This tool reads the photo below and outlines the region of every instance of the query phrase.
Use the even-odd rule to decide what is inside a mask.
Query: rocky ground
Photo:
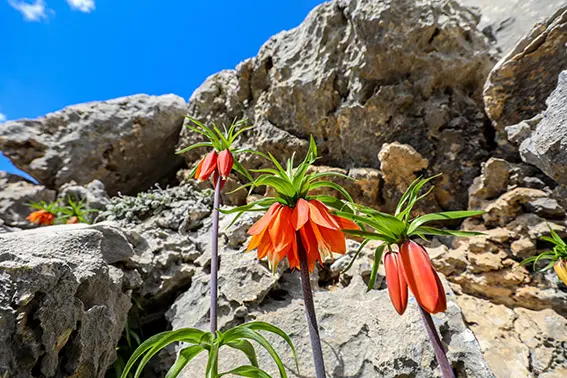
[[[567,375],[567,288],[551,273],[536,273],[518,262],[550,248],[540,238],[549,234],[548,224],[567,238],[567,49],[567,8],[563,1],[522,2],[522,13],[510,2],[458,1],[401,1],[337,0],[316,7],[299,27],[270,38],[256,56],[210,77],[195,91],[188,104],[176,96],[136,96],[70,107],[35,120],[12,121],[0,126],[0,150],[20,168],[37,179],[38,184],[8,173],[0,173],[0,341],[0,377],[102,377],[114,359],[126,321],[144,336],[169,328],[207,326],[212,198],[208,183],[196,185],[187,174],[202,152],[195,150],[179,159],[173,151],[198,139],[182,126],[185,112],[205,122],[226,122],[246,116],[257,127],[244,135],[239,144],[284,158],[305,151],[311,133],[325,157],[314,170],[341,172],[356,180],[337,180],[360,202],[388,212],[416,176],[444,173],[416,213],[435,210],[483,209],[486,215],[450,226],[485,232],[471,239],[434,239],[426,246],[450,293],[448,312],[434,318],[459,377],[563,377]],[[413,302],[404,317],[398,317],[388,300],[381,270],[374,291],[364,293],[373,254],[366,248],[351,272],[340,274],[358,245],[351,240],[348,254],[319,268],[312,278],[328,370],[331,377],[435,377],[440,375]],[[246,215],[221,235],[220,278],[220,326],[228,327],[253,319],[269,320],[289,332],[299,350],[301,375],[293,367],[290,354],[282,353],[293,377],[312,376],[297,276],[282,265],[274,276],[264,263],[243,252],[252,218]],[[89,208],[100,210],[95,225],[52,226],[27,231],[28,202],[70,197],[84,199]],[[146,376],[161,376],[176,353],[170,348],[154,359]],[[247,202],[245,193],[222,196],[225,207]],[[244,156],[245,165],[253,169],[264,164],[255,155]],[[185,377],[201,376],[202,361],[195,361]],[[235,188],[243,179],[235,174],[226,187]],[[238,363],[238,357],[227,354],[222,364]],[[232,219],[223,215],[223,231]]]

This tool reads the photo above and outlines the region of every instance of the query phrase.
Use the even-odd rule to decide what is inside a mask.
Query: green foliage
[[[332,172],[319,172],[307,173],[309,168],[318,159],[316,143],[311,136],[309,149],[305,159],[294,169],[294,154],[288,159],[285,168],[276,159],[271,153],[266,154],[258,153],[272,162],[275,168],[265,168],[250,171],[261,174],[254,180],[236,189],[235,191],[247,188],[251,190],[256,187],[265,186],[273,188],[276,193],[275,197],[266,197],[247,205],[221,211],[226,214],[237,213],[234,222],[242,213],[250,211],[266,211],[273,203],[277,202],[293,208],[299,199],[311,200],[315,199],[336,210],[351,214],[353,213],[352,204],[353,200],[348,192],[338,184],[330,181],[320,180],[325,177],[338,176],[349,179],[351,178],[340,173]],[[309,195],[310,191],[318,188],[330,188],[340,193],[346,200],[342,200],[326,195]]]
[[[199,121],[187,115],[187,119],[191,122],[184,125],[190,130],[203,136],[207,141],[196,143],[176,152],[179,155],[200,147],[211,147],[220,152],[227,149],[235,156],[244,152],[257,153],[248,149],[234,149],[233,145],[241,134],[255,127],[247,124],[249,119],[243,119],[238,121],[234,120],[228,130],[223,124],[223,131],[214,123],[212,127],[205,125]],[[235,158],[233,169],[244,176],[252,182],[252,177],[246,169]],[[197,166],[196,164],[190,175],[194,176]]]
[[[29,207],[36,210],[44,210],[54,215],[55,216],[55,220],[54,224],[63,224],[69,222],[74,217],[76,217],[77,223],[84,223],[89,224],[93,222],[89,214],[100,211],[95,209],[88,209],[85,202],[81,200],[76,201],[69,197],[48,203],[44,201],[38,202],[32,202],[28,204]]]
[[[553,247],[551,251],[547,251],[535,256],[530,257],[524,260],[520,263],[520,267],[528,264],[532,264],[534,271],[538,271],[537,266],[540,261],[548,261],[548,264],[543,268],[539,271],[545,271],[551,269],[556,261],[560,259],[567,260],[567,243],[553,230],[549,224],[547,224],[550,232],[551,237],[544,236],[540,239],[552,243]]]
[[[428,195],[434,187],[420,195],[420,191],[426,184],[440,175],[436,175],[425,179],[419,178],[412,182],[397,205],[394,215],[387,214],[361,205],[355,205],[357,213],[338,211],[337,215],[353,221],[361,225],[361,230],[343,230],[343,232],[365,239],[355,256],[357,257],[362,247],[370,240],[376,240],[384,242],[376,250],[372,272],[368,286],[369,290],[373,288],[381,259],[386,247],[390,248],[394,244],[400,244],[414,236],[424,238],[429,235],[440,236],[446,235],[462,237],[468,237],[483,234],[476,232],[443,229],[427,226],[428,222],[459,219],[483,214],[483,211],[452,211],[427,214],[411,219],[411,212],[416,203]],[[364,231],[368,228],[374,231]],[[347,269],[352,266],[352,262]]]
[[[210,332],[206,332],[193,328],[187,328],[159,333],[149,338],[139,345],[123,369],[121,378],[129,378],[132,371],[134,378],[139,378],[148,361],[161,350],[171,344],[177,342],[184,343],[184,348],[180,351],[176,360],[167,373],[166,378],[174,378],[198,355],[205,351],[208,355],[206,373],[206,378],[216,378],[231,374],[243,377],[265,378],[271,376],[263,370],[259,366],[253,342],[264,348],[275,362],[281,378],[288,378],[281,358],[269,342],[259,331],[272,333],[283,338],[290,347],[297,364],[296,352],[292,342],[288,335],[280,329],[267,323],[258,321],[243,324],[223,332],[217,331],[214,335]],[[241,366],[226,372],[217,372],[219,353],[222,347],[227,347],[238,350],[245,354],[251,364]]]

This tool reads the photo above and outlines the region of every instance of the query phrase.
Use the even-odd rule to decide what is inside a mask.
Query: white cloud
[[[89,13],[95,10],[95,4],[94,0],[67,0],[67,2],[72,9],[81,11],[82,12]]]
[[[6,115],[2,113],[0,113],[0,123],[5,122],[7,119]]]
[[[8,0],[9,4],[23,15],[25,20],[30,21],[40,21],[43,19],[47,20],[48,18],[47,13],[55,13],[51,10],[46,8],[46,4],[44,0],[34,0],[31,4],[25,1],[17,0]]]

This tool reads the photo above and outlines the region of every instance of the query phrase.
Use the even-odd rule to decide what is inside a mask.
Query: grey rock
[[[531,202],[528,202],[526,205],[527,210],[540,216],[544,218],[556,219],[557,218],[561,219],[565,217],[565,210],[555,199],[551,198],[539,198]]]
[[[95,102],[71,106],[34,120],[28,119],[5,122],[0,130],[0,149],[17,167],[31,175],[48,188],[55,189],[74,180],[78,185],[85,185],[96,179],[102,181],[111,195],[120,192],[128,194],[143,190],[164,179],[173,179],[181,161],[174,151],[185,114],[185,101],[176,95],[156,96],[137,95],[101,102]]]
[[[520,153],[523,160],[538,167],[548,176],[558,183],[567,185],[567,71],[563,71],[559,76],[557,87],[551,94],[547,100],[547,109],[543,113],[543,117],[529,137],[522,142],[520,146]]]
[[[95,227],[117,226],[121,228],[124,236],[133,247],[134,255],[124,263],[126,267],[134,272],[132,279],[140,282],[134,293],[146,315],[142,322],[150,322],[162,316],[176,297],[190,287],[193,277],[206,265],[198,263],[210,243],[209,231],[211,223],[210,216],[212,209],[210,193],[202,191],[192,184],[187,184],[182,186],[165,189],[156,188],[149,191],[140,193],[136,196],[122,196],[112,198],[104,211],[99,214]]]
[[[20,228],[32,228],[35,226],[25,219],[33,210],[29,205],[32,202],[39,202],[44,201],[49,203],[55,200],[56,192],[48,189],[41,185],[37,185],[30,181],[19,176],[0,171],[0,220],[7,231]]]
[[[104,210],[109,202],[109,198],[106,192],[104,184],[99,180],[94,180],[85,186],[77,185],[74,181],[63,185],[60,189],[58,194],[58,198],[63,200],[69,198],[75,201],[82,201],[87,209],[100,210]]]
[[[463,5],[475,8],[478,10],[480,17],[478,28],[495,39],[497,47],[503,52],[506,53],[513,48],[520,39],[537,23],[552,15],[559,8],[565,5],[565,0],[457,0]]]
[[[478,173],[479,163],[487,158],[490,143],[484,133],[486,119],[480,101],[482,83],[493,64],[489,43],[483,34],[476,30],[476,18],[465,8],[453,1],[432,0],[427,2],[358,0],[349,2],[337,0],[317,6],[300,26],[272,37],[260,50],[257,56],[243,62],[233,70],[223,71],[210,77],[193,93],[188,106],[188,114],[206,123],[230,123],[233,118],[247,117],[256,128],[246,133],[241,142],[242,146],[271,152],[279,159],[290,156],[294,151],[299,158],[305,153],[309,134],[313,134],[323,157],[321,164],[343,168],[379,168],[378,150],[385,143],[397,142],[410,146],[428,161],[431,172],[444,172],[447,176],[446,194],[443,198],[442,208],[464,208],[467,201],[466,189]],[[198,140],[192,132],[182,130],[179,146],[186,146]],[[255,156],[243,158],[247,167],[256,167],[264,163]],[[194,151],[185,155],[190,166],[199,158],[202,151]],[[374,206],[381,205],[378,198]]]
[[[66,225],[49,227],[0,235],[0,375],[17,378],[26,378],[34,376],[51,377],[104,377],[106,370],[115,358],[115,347],[122,333],[130,305],[130,296],[124,285],[124,275],[121,270],[109,264],[105,257],[120,253],[132,253],[132,249],[124,239],[120,243],[116,237],[110,244],[109,237],[115,231],[108,229],[103,232],[81,225]]]
[[[567,7],[563,6],[544,22],[537,25],[510,51],[496,64],[490,73],[485,85],[484,94],[485,109],[489,117],[500,132],[506,127],[532,118],[544,110],[546,106],[545,102],[551,92],[556,88],[559,73],[567,68],[567,51],[565,47],[567,40]]]
[[[346,287],[339,287],[332,290],[317,289],[314,296],[328,377],[398,377],[402,376],[423,377],[441,377],[434,355],[415,302],[412,298],[405,316],[397,316],[385,289],[376,290],[366,293],[366,285],[358,272]],[[283,340],[266,335],[283,359],[290,377],[313,377],[314,374],[298,272],[287,272],[280,276],[275,284],[273,280],[264,281],[265,288],[272,286],[272,290],[266,297],[261,289],[254,292],[263,294],[254,298],[254,302],[248,304],[248,310],[244,320],[259,320],[276,324],[291,336],[297,350],[300,374],[296,369],[289,349]],[[459,377],[493,377],[473,333],[465,326],[451,290],[447,288],[449,295],[448,312],[435,317],[435,322],[448,346],[450,359]],[[200,304],[203,308],[200,317],[206,317],[207,298],[204,294],[200,301],[193,296],[192,300],[180,299],[172,309],[171,313],[179,326],[192,324],[193,312]],[[221,372],[246,363],[242,355],[225,349],[220,364]],[[198,356],[180,375],[185,378],[203,376],[206,363],[205,356]],[[262,365],[270,374],[277,374],[276,368],[268,354],[260,348],[256,348]],[[260,265],[251,261],[240,263],[250,272],[255,272]],[[242,294],[230,297],[242,302]],[[241,311],[239,306],[234,312],[233,318]],[[221,304],[221,314],[227,314]],[[261,281],[254,280],[253,288]]]

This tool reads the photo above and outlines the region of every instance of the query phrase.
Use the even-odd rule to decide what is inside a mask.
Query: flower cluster
[[[541,271],[546,271],[553,268],[560,280],[567,285],[567,243],[554,231],[552,227],[548,224],[551,237],[544,236],[541,239],[550,243],[553,245],[552,250],[544,252],[536,256],[533,256],[522,261],[520,265],[521,266],[532,263],[534,270],[538,270],[538,263],[541,261],[548,261],[547,265],[542,268]]]

